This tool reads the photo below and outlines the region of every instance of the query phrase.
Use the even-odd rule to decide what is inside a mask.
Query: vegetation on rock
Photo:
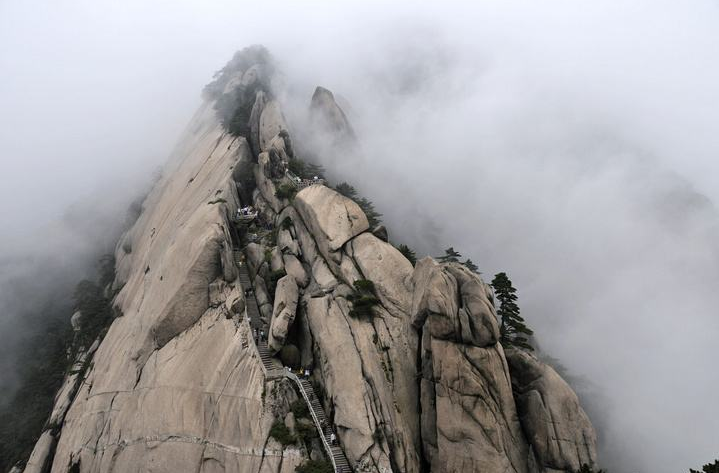
[[[302,179],[312,179],[316,177],[324,179],[325,169],[320,165],[313,164],[297,158],[291,158],[288,163],[288,170]]]
[[[105,255],[99,260],[97,281],[83,280],[77,284],[73,296],[74,306],[53,305],[46,308],[45,312],[62,311],[65,315],[49,318],[49,323],[24,344],[22,362],[18,367],[20,381],[18,389],[9,403],[0,409],[0,471],[8,471],[16,462],[27,460],[53,409],[55,397],[81,350],[86,349],[98,338],[102,338],[114,317],[110,298],[106,297],[106,289],[115,279],[115,261],[113,255]],[[70,324],[70,316],[78,310],[82,313],[79,332],[74,332]]]
[[[499,303],[497,314],[500,319],[500,342],[505,346],[513,346],[530,351],[534,348],[530,345],[527,337],[533,335],[533,331],[526,325],[524,318],[519,315],[520,311],[517,302],[516,290],[512,285],[511,281],[504,272],[496,274],[491,284],[495,291],[496,297]]]
[[[381,221],[382,214],[375,210],[373,202],[363,197],[360,197],[355,188],[346,182],[342,182],[335,187],[335,190],[342,195],[355,201],[365,214],[369,223],[369,227],[375,227],[381,224],[382,220]]]
[[[292,434],[285,424],[281,421],[277,420],[272,425],[269,433],[271,437],[277,440],[281,445],[285,446],[294,444],[297,442],[297,438]]]
[[[334,470],[331,463],[326,460],[308,460],[295,468],[295,472],[300,473],[333,473]]]
[[[379,302],[375,294],[375,289],[374,284],[371,280],[356,280],[353,285],[355,289],[354,293],[348,296],[348,300],[352,303],[352,307],[349,313],[350,316],[361,318],[361,317],[370,318],[374,317],[374,308]]]
[[[274,195],[279,199],[287,199],[292,200],[297,193],[297,189],[292,185],[288,183],[284,183],[277,187]]]
[[[290,408],[291,412],[292,412],[296,419],[298,419],[309,416],[309,409],[307,405],[303,399],[297,399],[291,403]]]
[[[690,473],[719,473],[719,458],[712,463],[709,463],[702,466],[702,470],[700,471],[692,469],[690,469]]]
[[[397,248],[410,262],[413,266],[416,264],[416,253],[406,245],[404,244],[400,244]]]
[[[478,274],[482,274],[477,270],[479,269],[477,265],[473,263],[471,259],[467,259],[463,262],[459,261],[462,255],[452,247],[448,247],[450,248],[445,249],[445,254],[441,256],[436,257],[437,261],[441,263],[459,263],[463,265],[473,272]]]

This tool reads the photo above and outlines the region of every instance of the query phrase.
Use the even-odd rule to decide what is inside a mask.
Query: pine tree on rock
[[[436,257],[438,262],[443,263],[455,262],[459,262],[459,258],[461,258],[461,254],[452,248],[454,247],[450,247],[445,250],[445,255]]]
[[[690,469],[690,473],[719,473],[719,459],[711,463],[704,465],[703,466],[701,471],[693,470],[695,469]]]
[[[462,263],[465,267],[466,267],[471,271],[478,274],[482,274],[479,271],[479,267],[475,264],[473,263],[471,259],[468,258],[467,260]]]
[[[526,325],[524,318],[519,315],[520,311],[517,302],[516,290],[512,285],[511,281],[504,272],[496,274],[491,284],[495,291],[496,298],[499,303],[497,310],[497,314],[500,320],[500,341],[503,346],[514,346],[529,351],[533,351],[533,347],[530,345],[527,337],[533,335],[533,331]]]

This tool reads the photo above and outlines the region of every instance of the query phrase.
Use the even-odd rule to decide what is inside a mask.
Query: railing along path
[[[296,384],[308,408],[314,423],[319,433],[324,447],[336,473],[351,473],[350,465],[341,447],[332,445],[331,439],[333,431],[328,422],[323,408],[312,386],[306,379],[302,379],[278,362],[271,354],[265,340],[261,336],[258,340],[253,337],[256,341],[256,345],[266,379],[275,379],[283,377],[291,380]],[[253,333],[261,332],[268,334],[267,328],[261,319],[253,289],[251,297],[246,297],[246,307]],[[239,251],[234,252],[235,261],[239,268],[240,282],[244,290],[253,288],[252,282],[247,269],[247,265],[243,262]]]

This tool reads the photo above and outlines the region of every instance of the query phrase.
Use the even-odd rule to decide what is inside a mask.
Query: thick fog
[[[335,155],[323,158],[331,177],[350,181],[382,211],[393,241],[410,244],[420,255],[437,254],[450,245],[475,261],[487,278],[506,270],[518,289],[520,307],[543,349],[584,380],[579,387],[601,436],[602,464],[613,472],[683,472],[719,457],[719,372],[715,365],[719,325],[718,179],[719,124],[719,6],[714,1],[549,2],[421,3],[351,3],[293,2],[243,6],[237,2],[37,2],[0,2],[0,180],[0,345],[11,348],[24,328],[18,307],[30,305],[86,271],[95,255],[109,246],[129,203],[143,192],[200,100],[199,91],[238,48],[257,42],[267,45],[284,74],[290,117],[299,129],[315,84],[332,89],[352,121],[361,144],[361,156]],[[3,389],[11,378],[12,354],[2,350]]]

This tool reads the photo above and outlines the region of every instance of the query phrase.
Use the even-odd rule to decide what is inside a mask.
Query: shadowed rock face
[[[440,264],[427,256],[414,266],[388,241],[386,229],[370,230],[366,216],[355,202],[324,186],[315,184],[298,192],[294,200],[276,198],[275,191],[284,181],[284,166],[294,153],[279,101],[262,86],[249,97],[255,99],[248,125],[248,139],[229,136],[219,125],[209,103],[198,112],[158,184],[146,200],[146,211],[118,244],[116,289],[122,288],[113,303],[125,314],[113,323],[104,339],[82,355],[93,359],[84,379],[69,376],[57,398],[50,429],[41,436],[26,472],[42,471],[43,465],[52,465],[52,472],[187,472],[289,473],[311,453],[293,446],[284,448],[268,436],[271,424],[280,420],[294,430],[304,421],[286,413],[296,394],[288,386],[266,382],[252,338],[233,254],[234,229],[228,219],[241,206],[234,181],[240,162],[255,162],[253,202],[263,221],[272,223],[277,235],[246,246],[245,255],[261,316],[270,324],[268,346],[312,370],[312,381],[320,385],[325,409],[354,472],[531,473],[569,471],[596,460],[594,431],[570,387],[550,368],[524,352],[503,351],[491,291],[479,276],[458,263]],[[312,101],[313,113],[323,116],[325,129],[344,140],[352,128],[330,92],[319,87]],[[356,280],[372,280],[377,302],[368,317],[350,315]],[[267,69],[249,64],[226,82],[225,89],[254,87],[268,82]],[[284,270],[287,274],[276,282],[269,277]],[[132,254],[121,250],[125,242],[132,243]]]

